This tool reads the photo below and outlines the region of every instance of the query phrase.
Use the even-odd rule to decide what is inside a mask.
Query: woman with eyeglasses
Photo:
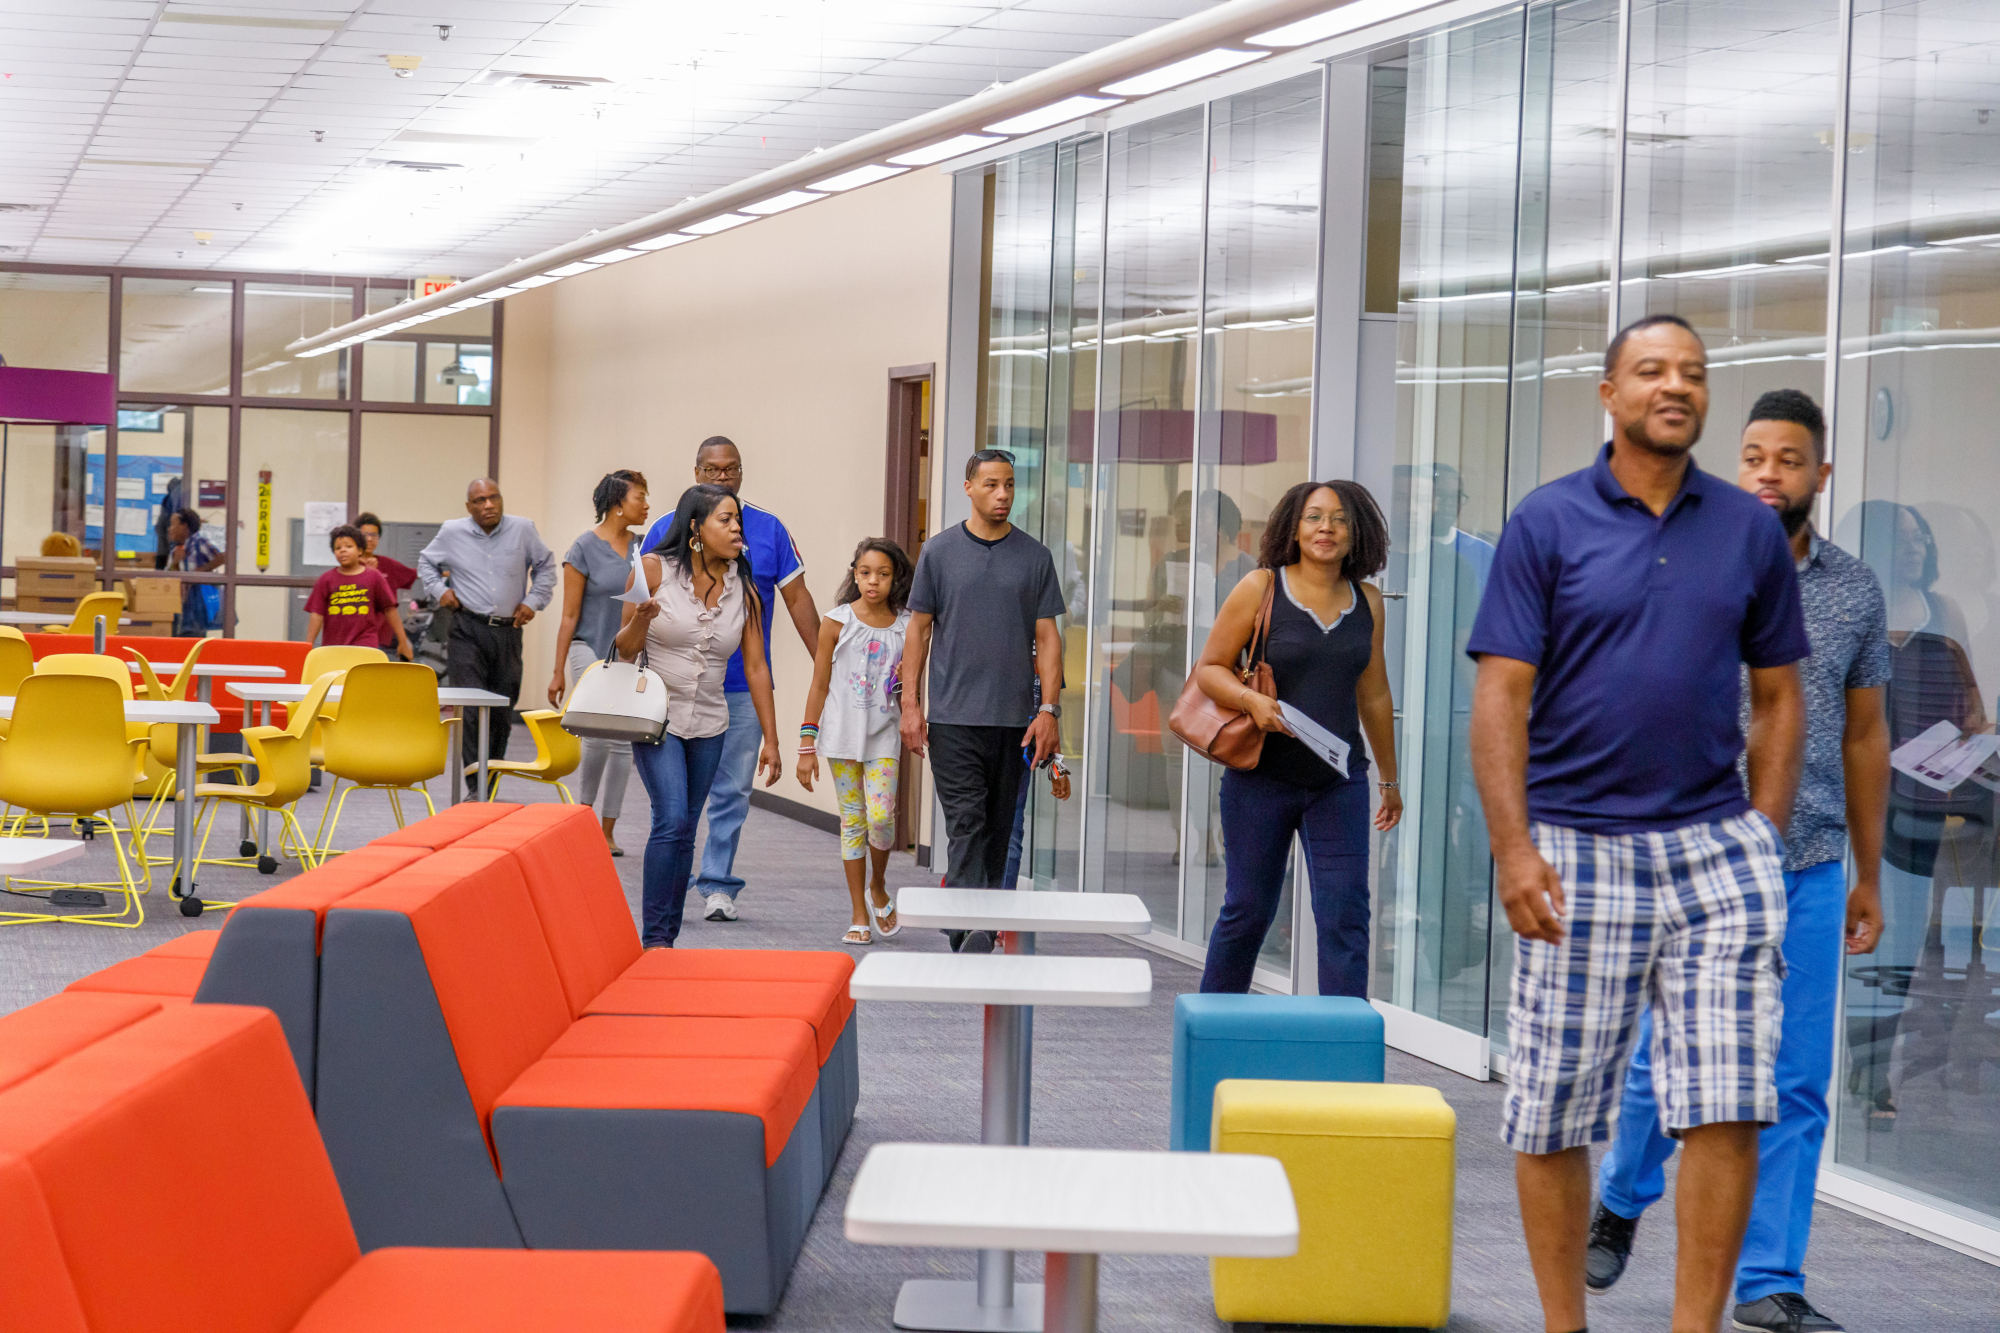
[[[1358,483],[1346,480],[1295,485],[1278,501],[1265,528],[1258,569],[1243,577],[1223,602],[1196,667],[1197,683],[1215,703],[1247,713],[1266,735],[1256,768],[1226,771],[1220,782],[1219,806],[1226,854],[1226,893],[1210,938],[1201,991],[1247,993],[1258,953],[1277,911],[1295,834],[1304,846],[1317,935],[1318,982],[1321,995],[1367,996],[1369,920],[1370,752],[1380,801],[1371,824],[1377,832],[1394,828],[1401,816],[1390,692],[1384,660],[1382,594],[1365,580],[1385,567],[1389,544],[1386,524],[1372,495]],[[1345,775],[1294,736],[1280,705],[1288,706],[1347,746]],[[1248,687],[1239,672],[1267,597],[1271,607],[1260,653],[1275,678],[1275,699]]]

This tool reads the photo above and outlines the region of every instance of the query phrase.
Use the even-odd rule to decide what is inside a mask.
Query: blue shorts
[[[1780,1033],[1786,903],[1781,840],[1768,818],[1754,812],[1661,833],[1596,835],[1538,822],[1531,830],[1536,846],[1564,883],[1565,939],[1557,945],[1517,938],[1508,1027],[1509,1044],[1502,1138],[1519,1152],[1544,1154],[1607,1139],[1642,1007],[1654,1015],[1653,1079],[1662,1124],[1669,1134],[1705,1124],[1732,1121],[1772,1123],[1779,1117],[1774,1068]]]

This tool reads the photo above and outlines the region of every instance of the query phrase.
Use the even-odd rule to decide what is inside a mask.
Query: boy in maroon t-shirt
[[[363,562],[367,539],[357,528],[341,524],[328,536],[338,567],[319,576],[305,604],[309,615],[308,642],[319,641],[324,627],[324,644],[377,646],[386,641],[385,626],[392,635],[399,658],[413,661],[413,653],[398,613],[396,597],[386,577]]]

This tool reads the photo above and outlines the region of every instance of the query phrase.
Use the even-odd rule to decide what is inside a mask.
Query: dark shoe
[[[994,932],[983,930],[976,930],[967,932],[958,951],[965,954],[990,954],[994,951],[995,937]]]
[[[1842,1333],[1843,1326],[1814,1308],[1801,1293],[1779,1292],[1734,1308],[1732,1324],[1735,1329],[1756,1333]]]
[[[1586,1257],[1586,1288],[1593,1293],[1607,1291],[1621,1278],[1629,1260],[1638,1219],[1627,1219],[1612,1212],[1599,1202],[1593,1215]]]
[[[942,932],[946,937],[950,950],[955,953],[960,951],[967,932],[959,930],[946,930]]]

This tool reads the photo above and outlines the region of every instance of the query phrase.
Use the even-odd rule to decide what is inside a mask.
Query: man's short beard
[[[1794,536],[1809,523],[1816,497],[1810,495],[1797,505],[1789,505],[1779,510],[1779,515],[1788,538]]]

